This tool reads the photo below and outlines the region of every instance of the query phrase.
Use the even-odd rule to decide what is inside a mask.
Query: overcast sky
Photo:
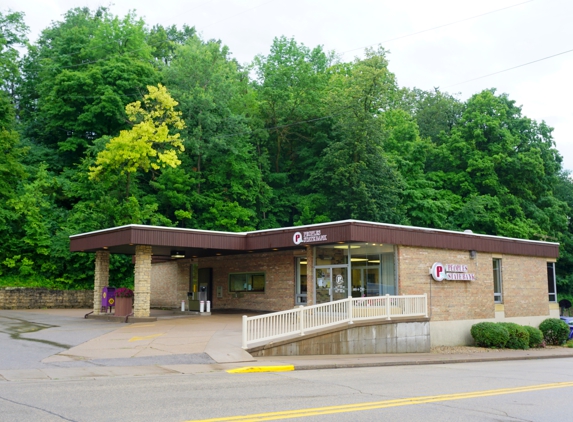
[[[568,53],[502,73],[472,81],[467,81],[573,49],[573,0],[403,0],[397,1],[375,0],[117,0],[113,3],[95,0],[3,0],[1,8],[25,12],[32,42],[51,21],[61,20],[63,14],[72,7],[111,6],[112,13],[123,16],[129,10],[134,10],[150,24],[195,26],[205,39],[221,39],[241,63],[250,62],[255,55],[267,53],[274,37],[285,35],[312,47],[319,45],[342,54],[345,61],[361,55],[365,46],[381,44],[389,51],[390,70],[395,73],[400,86],[416,87],[428,90],[439,87],[464,99],[486,88],[497,88],[499,93],[506,93],[522,107],[525,115],[538,121],[544,120],[555,129],[553,135],[567,170],[573,170],[573,120],[571,103],[573,99],[573,52]]]

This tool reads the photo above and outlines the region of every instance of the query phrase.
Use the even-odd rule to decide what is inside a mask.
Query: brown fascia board
[[[335,222],[278,229],[273,229],[247,233],[247,246],[249,250],[294,247],[293,236],[296,232],[314,231],[320,230],[322,234],[327,236],[327,240],[307,244],[312,246],[341,242],[365,242],[453,250],[472,250],[483,252],[556,258],[559,256],[559,243],[535,241],[463,232],[387,224],[353,220],[346,220]],[[303,242],[299,247],[306,247]]]
[[[468,232],[459,232],[436,229],[432,229],[376,223],[362,222],[357,221],[353,226],[353,238],[362,241],[377,243],[386,243],[407,246],[457,250],[474,250],[480,252],[546,257],[555,258],[559,257],[559,243],[536,241],[479,234]]]
[[[109,248],[128,245],[144,245],[174,247],[190,247],[212,249],[245,250],[245,233],[238,233],[222,232],[164,227],[156,226],[128,225],[70,236],[70,251],[74,252],[83,251],[94,251],[105,247]]]
[[[304,248],[306,244],[295,245],[293,239],[294,233],[319,230],[328,237],[325,241],[309,243],[310,246],[340,242],[367,242],[455,250],[472,250],[484,252],[557,258],[559,254],[559,243],[535,241],[462,232],[378,223],[354,220],[345,220],[334,222],[285,228],[263,230],[244,233],[218,232],[214,231],[137,225],[124,226],[71,236],[70,251],[92,251],[106,247],[141,244],[156,246],[198,248],[243,251],[256,250],[268,250],[274,248]]]

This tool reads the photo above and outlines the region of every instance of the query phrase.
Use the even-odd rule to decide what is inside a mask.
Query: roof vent
[[[465,232],[463,233],[468,233],[473,234],[473,231],[469,229],[467,229],[463,231]]]

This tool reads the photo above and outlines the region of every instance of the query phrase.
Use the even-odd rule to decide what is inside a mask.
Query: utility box
[[[111,311],[111,307],[115,307],[115,288],[106,286],[107,287],[103,287],[102,292],[101,308],[106,308],[106,312]]]

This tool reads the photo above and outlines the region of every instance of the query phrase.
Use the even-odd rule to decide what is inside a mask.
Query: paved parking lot
[[[59,364],[45,364],[42,360],[56,354],[117,329],[117,326],[97,321],[87,321],[83,319],[84,310],[63,310],[0,310],[0,342],[2,346],[0,350],[0,369],[20,369],[43,368],[58,366],[71,366],[75,363]]]
[[[66,309],[47,310],[0,310],[0,340],[3,346],[0,350],[0,370],[27,369],[45,369],[57,367],[103,367],[191,364],[206,364],[253,361],[252,357],[240,348],[241,324],[240,315],[230,314],[203,316],[175,316],[169,311],[153,311],[158,320],[153,322],[125,324],[82,318],[90,310]]]

